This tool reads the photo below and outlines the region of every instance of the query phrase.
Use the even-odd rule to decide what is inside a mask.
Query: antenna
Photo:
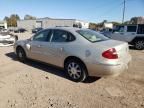
[[[124,3],[123,11],[122,24],[124,23],[125,17],[125,6],[126,0],[124,0],[124,1],[123,5]]]

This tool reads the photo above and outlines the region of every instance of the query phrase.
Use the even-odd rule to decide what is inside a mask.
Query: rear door
[[[126,26],[119,26],[116,28],[117,29],[113,31],[115,32],[111,33],[110,38],[116,40],[124,41],[125,27]]]
[[[129,42],[131,42],[134,38],[135,37],[136,37],[137,26],[135,25],[129,25],[128,27],[127,25],[126,32],[124,34],[124,41]]]
[[[136,35],[137,26],[135,25],[130,25],[128,26],[119,26],[116,31],[113,32],[111,36],[112,39],[123,41],[127,42],[131,42],[132,40]]]
[[[51,45],[49,46],[50,58],[50,63],[61,67],[63,66],[63,62],[65,58],[66,57],[68,52],[66,50],[67,47],[70,47],[70,43],[75,40],[74,34],[73,36],[70,32],[62,30],[56,29],[55,30],[54,28],[52,37],[51,41]]]

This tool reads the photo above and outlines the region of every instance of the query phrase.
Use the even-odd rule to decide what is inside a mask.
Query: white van
[[[128,44],[134,45],[136,49],[140,50],[144,49],[144,24],[140,24],[136,25],[120,25],[115,27],[115,29],[113,29],[113,31],[106,34],[105,35],[110,38],[116,40],[124,41],[130,43]]]

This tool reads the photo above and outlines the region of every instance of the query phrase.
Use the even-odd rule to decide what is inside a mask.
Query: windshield
[[[75,31],[78,33],[89,41],[92,42],[104,41],[110,39],[108,38],[103,35],[92,30],[77,30],[79,31]]]

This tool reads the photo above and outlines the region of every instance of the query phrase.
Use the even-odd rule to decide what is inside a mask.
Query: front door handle
[[[61,46],[60,51],[63,51],[65,49],[62,47]]]

